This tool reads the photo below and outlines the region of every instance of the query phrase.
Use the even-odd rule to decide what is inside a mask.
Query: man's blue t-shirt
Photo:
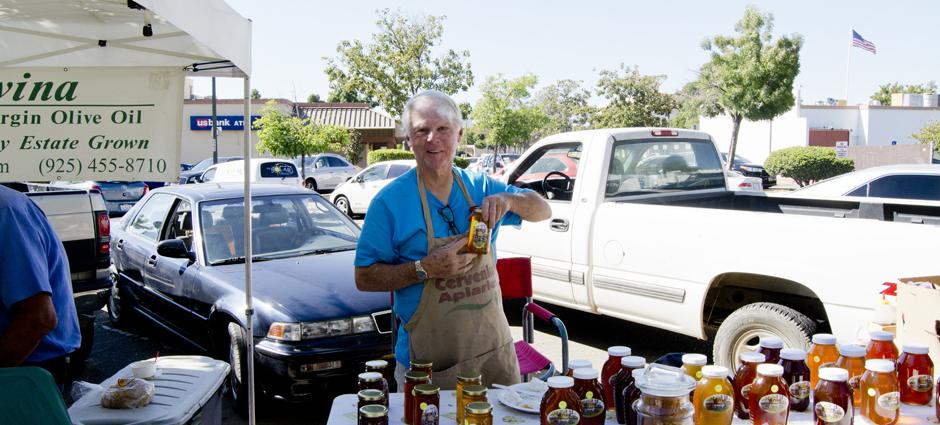
[[[45,336],[26,361],[33,363],[45,361],[70,353],[79,347],[81,338],[71,285],[69,268],[63,245],[58,239],[41,209],[25,196],[0,185],[0,238],[5,246],[0,257],[0,334],[5,333],[11,322],[10,310],[13,305],[41,292],[50,293],[57,317],[57,327]]]
[[[366,267],[375,263],[398,264],[419,260],[427,255],[427,231],[417,185],[416,169],[412,169],[393,181],[379,192],[370,205],[357,247],[355,266]],[[463,192],[455,181],[447,202],[441,202],[429,190],[427,194],[428,206],[436,239],[452,235],[448,220],[451,215],[459,233],[468,232],[471,206],[466,202]],[[397,361],[407,366],[410,361],[408,335],[403,325],[411,319],[419,304],[423,290],[421,281],[395,291],[394,313],[401,319],[395,350]],[[482,206],[483,197],[504,192],[518,193],[524,190],[483,175],[468,172],[462,169],[454,167],[476,206]],[[495,256],[495,242],[500,225],[521,225],[521,218],[510,211],[500,220],[492,231],[491,247]]]

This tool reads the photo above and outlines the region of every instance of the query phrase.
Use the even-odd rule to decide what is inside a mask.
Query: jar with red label
[[[388,408],[388,384],[382,374],[377,372],[363,372],[358,375],[358,388],[360,391],[368,389],[373,389],[382,391],[384,398],[382,404]]]
[[[440,398],[439,394],[440,388],[432,384],[421,384],[414,387],[413,417],[414,421],[414,425],[438,425],[440,418]]]
[[[782,376],[784,371],[782,366],[775,364],[762,364],[757,366],[757,377],[754,381],[748,395],[750,414],[754,424],[769,425],[787,425],[790,408],[790,398],[788,386]]]
[[[854,411],[852,397],[852,391],[848,384],[849,373],[846,369],[828,367],[819,369],[819,381],[814,391],[813,398],[814,405],[813,412],[816,425],[853,425]]]
[[[617,423],[624,424],[626,420],[626,412],[628,407],[624,403],[624,390],[633,382],[633,378],[632,374],[633,370],[640,369],[645,366],[645,358],[636,356],[627,356],[622,358],[621,363],[621,369],[611,380],[614,386],[614,409],[616,413]],[[609,411],[611,406],[607,406]]]
[[[861,401],[860,408],[860,415],[875,425],[891,425],[896,424],[900,416],[899,407],[900,398],[898,382],[895,372],[895,364],[891,360],[883,359],[872,359],[866,361],[865,366],[866,370],[860,382]]]
[[[900,388],[900,401],[905,404],[916,405],[929,405],[933,394],[933,378],[934,366],[928,354],[929,350],[926,345],[914,344],[906,344],[902,347],[902,351],[897,364],[897,372]]]
[[[766,358],[765,363],[778,364],[780,353],[784,346],[782,339],[772,336],[760,337],[759,344],[758,353],[764,354]]]
[[[875,331],[870,333],[870,340],[866,348],[866,359],[885,359],[895,361],[897,361],[899,354],[897,348],[894,343],[894,336],[892,333],[883,331]]]
[[[404,424],[414,425],[414,421],[412,416],[413,412],[414,398],[415,394],[414,389],[417,385],[429,383],[428,374],[424,372],[409,371],[405,373],[404,396]]]
[[[603,400],[603,386],[597,381],[598,377],[598,371],[592,368],[582,368],[574,370],[574,385],[573,389],[581,400],[582,408],[580,425],[604,425],[607,410]]]
[[[604,394],[603,398],[606,406],[615,406],[613,395],[613,386],[610,380],[621,368],[621,359],[626,356],[630,356],[632,352],[630,348],[625,346],[612,346],[608,348],[608,359],[604,364],[601,371],[601,381],[604,387]]]
[[[790,395],[790,411],[804,412],[809,408],[811,389],[810,382],[810,370],[805,361],[807,353],[801,349],[789,348],[781,351],[781,359],[779,363],[784,368],[783,378],[787,382]]]
[[[582,407],[580,398],[573,389],[574,385],[574,378],[565,376],[554,376],[547,379],[547,383],[549,388],[544,394],[540,404],[540,425],[578,425],[581,419],[581,415]]]
[[[742,352],[739,358],[740,364],[735,373],[733,380],[735,412],[738,418],[746,420],[750,418],[750,410],[748,402],[748,396],[753,382],[757,375],[757,366],[765,362],[765,355],[755,352]]]
[[[861,378],[865,371],[865,348],[860,346],[846,344],[839,346],[840,357],[837,359],[835,367],[847,370],[849,374],[849,378],[848,383],[853,392],[853,405],[859,408],[861,399],[860,384]]]

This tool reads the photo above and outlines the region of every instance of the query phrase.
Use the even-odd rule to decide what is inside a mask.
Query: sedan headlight
[[[374,322],[371,316],[359,316],[355,317],[325,321],[298,323],[289,323],[275,322],[270,327],[267,336],[270,338],[281,341],[295,341],[353,334],[371,332],[376,330]]]
[[[757,167],[743,166],[742,165],[741,169],[750,172],[759,172],[763,170]]]

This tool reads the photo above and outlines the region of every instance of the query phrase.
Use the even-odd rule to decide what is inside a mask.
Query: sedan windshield
[[[252,255],[254,259],[262,260],[300,256],[355,249],[360,231],[348,218],[323,199],[314,195],[277,195],[253,198],[251,215],[252,229]],[[244,208],[242,198],[205,202],[200,205],[200,222],[206,259],[209,264],[219,264],[243,261],[244,253]]]

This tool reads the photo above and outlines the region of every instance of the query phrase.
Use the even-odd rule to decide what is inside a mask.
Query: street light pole
[[[218,139],[217,116],[216,82],[216,77],[211,77],[212,89],[212,128],[211,126],[213,141],[213,152],[212,154],[213,164],[218,164]]]

